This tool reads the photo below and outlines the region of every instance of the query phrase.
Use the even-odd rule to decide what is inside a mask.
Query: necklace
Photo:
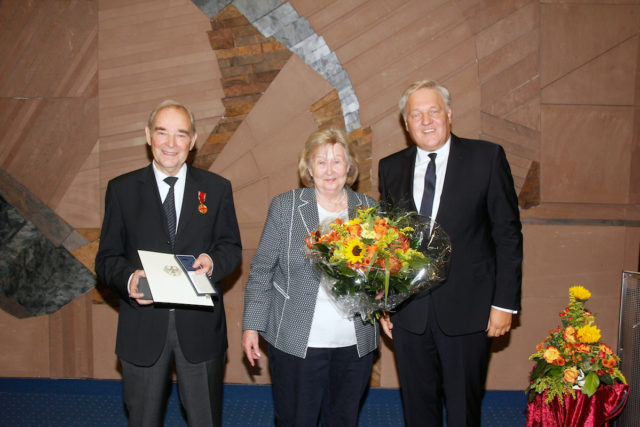
[[[341,195],[338,199],[334,201],[326,200],[323,199],[317,189],[315,189],[316,197],[317,201],[324,207],[326,203],[326,206],[325,208],[329,206],[334,207],[334,208],[339,206],[343,203],[345,199],[347,194],[346,189],[343,188],[342,194]]]

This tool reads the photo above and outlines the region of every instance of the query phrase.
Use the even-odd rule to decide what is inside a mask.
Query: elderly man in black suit
[[[513,314],[520,309],[521,286],[522,238],[517,199],[509,166],[503,148],[487,141],[463,139],[450,133],[452,113],[449,90],[432,80],[417,81],[408,87],[399,103],[406,129],[415,145],[382,159],[379,164],[379,187],[381,199],[405,210],[417,211],[439,223],[451,239],[452,253],[450,270],[446,280],[440,287],[416,295],[389,318],[381,320],[382,328],[393,340],[402,394],[405,417],[408,426],[443,425],[442,399],[446,406],[448,426],[480,425],[482,400],[490,350],[490,338],[501,336],[509,332]]]
[[[122,364],[124,400],[129,414],[129,424],[136,426],[158,426],[163,424],[164,411],[171,384],[172,364],[174,360],[178,376],[180,397],[190,426],[221,426],[222,394],[222,380],[227,344],[225,314],[219,282],[237,267],[241,258],[241,246],[230,182],[218,175],[185,165],[186,159],[197,138],[193,113],[186,107],[176,101],[165,101],[156,107],[150,115],[145,132],[154,159],[149,166],[120,176],[110,181],[106,190],[105,211],[99,248],[96,258],[96,272],[105,283],[121,297],[116,346],[116,352]],[[196,255],[194,266],[201,274],[208,274],[220,294],[213,307],[156,305],[138,290],[139,280],[146,277],[137,250]]]

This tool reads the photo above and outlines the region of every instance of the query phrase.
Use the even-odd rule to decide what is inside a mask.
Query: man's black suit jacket
[[[452,246],[450,270],[446,282],[432,291],[433,306],[440,329],[447,335],[461,335],[486,330],[491,305],[520,311],[521,287],[522,238],[517,199],[509,166],[502,146],[485,141],[462,139],[452,134],[450,150],[442,194],[436,220],[450,237]],[[379,164],[379,188],[382,199],[408,211],[417,211],[413,197],[414,168],[417,148],[413,146],[382,159]],[[394,323],[414,333],[422,333],[426,328],[427,308],[424,294],[418,294],[400,308],[393,318]]]
[[[128,297],[127,283],[131,274],[142,267],[137,250],[198,255],[208,253],[214,262],[213,279],[219,295],[214,308],[203,308],[184,306],[175,308],[176,329],[183,354],[190,362],[195,363],[221,357],[227,349],[226,324],[220,281],[237,267],[241,258],[241,245],[230,182],[215,174],[188,166],[183,202],[175,242],[175,251],[171,250],[167,225],[153,169],[149,166],[123,175],[109,181],[105,199],[105,213],[101,234],[99,250],[96,257],[96,271],[99,277],[121,297],[116,346],[116,352],[120,358],[140,366],[149,366],[155,363],[164,346],[168,325],[169,307],[141,306]],[[205,193],[206,214],[200,214],[198,192]]]

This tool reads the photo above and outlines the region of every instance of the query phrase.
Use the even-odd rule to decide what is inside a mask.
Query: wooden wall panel
[[[138,132],[144,129],[149,112],[164,99],[173,98],[190,106],[198,120],[220,116],[224,111],[220,99],[223,95],[216,58],[209,44],[207,33],[210,29],[209,19],[190,0],[178,0],[114,2],[104,0],[100,2],[99,19],[100,36],[99,77],[100,101],[100,136],[104,137],[129,132]]]

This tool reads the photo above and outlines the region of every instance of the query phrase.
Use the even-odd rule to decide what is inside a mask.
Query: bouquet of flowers
[[[343,312],[350,316],[359,313],[362,318],[372,320],[373,316],[378,317],[381,310],[390,310],[415,293],[443,281],[447,274],[451,248],[449,238],[436,223],[430,233],[429,221],[415,213],[404,212],[385,216],[378,212],[376,207],[367,208],[359,207],[355,218],[346,222],[337,219],[331,223],[323,224],[315,231],[306,236],[306,254],[323,273],[321,284],[334,299]]]
[[[561,325],[549,331],[549,336],[542,342],[537,345],[536,351],[528,358],[536,362],[530,377],[530,384],[527,390],[530,403],[539,394],[546,392],[546,403],[548,404],[557,396],[562,404],[564,396],[569,394],[575,399],[577,390],[589,397],[595,394],[600,384],[612,385],[616,382],[626,384],[626,380],[619,369],[619,359],[609,346],[600,342],[601,332],[595,324],[595,317],[588,311],[584,309],[584,304],[591,297],[591,293],[581,285],[569,288],[569,305],[560,313]]]

